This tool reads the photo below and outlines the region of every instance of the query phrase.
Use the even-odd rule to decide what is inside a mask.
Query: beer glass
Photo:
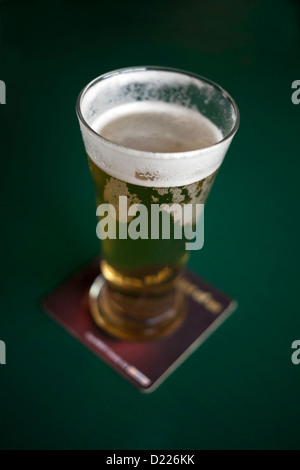
[[[185,296],[180,287],[179,281],[188,258],[187,236],[179,236],[180,228],[184,234],[187,227],[195,231],[201,217],[194,209],[204,204],[212,184],[239,124],[239,111],[233,99],[221,87],[202,77],[175,69],[146,66],[117,70],[98,77],[84,88],[77,101],[77,113],[95,189],[98,220],[97,233],[102,242],[101,275],[96,279],[90,290],[90,311],[97,325],[112,336],[135,341],[150,339],[172,333],[184,320],[186,312]],[[179,213],[181,208],[184,215],[186,206],[191,207],[190,217],[183,219]],[[162,229],[165,221],[167,229]]]

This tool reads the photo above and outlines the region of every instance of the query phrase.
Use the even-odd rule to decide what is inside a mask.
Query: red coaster
[[[223,321],[235,310],[237,303],[229,297],[188,270],[181,282],[181,287],[188,298],[188,313],[185,321],[175,332],[163,338],[142,342],[132,342],[113,338],[109,336],[96,326],[91,317],[88,305],[88,295],[91,284],[99,274],[99,259],[96,259],[82,270],[74,275],[65,283],[45,298],[41,306],[69,332],[141,391],[146,392],[151,392],[197,348],[202,344]]]

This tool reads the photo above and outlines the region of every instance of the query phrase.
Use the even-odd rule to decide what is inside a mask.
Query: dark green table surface
[[[29,449],[260,449],[300,448],[300,367],[291,363],[291,343],[300,337],[299,300],[299,164],[300,107],[291,103],[291,83],[300,78],[299,5],[296,1],[221,1],[125,2],[77,1],[27,2],[2,0],[0,4],[1,35],[0,54],[0,77],[7,85],[7,104],[0,106],[1,134],[1,262],[0,337],[7,345],[7,365],[0,367],[0,448]],[[239,307],[232,317],[153,394],[145,396],[137,391],[51,320],[39,307],[40,299],[98,253],[94,195],[74,108],[78,92],[91,79],[111,69],[140,64],[164,65],[193,71],[220,83],[237,101],[241,114],[241,126],[218,176],[206,208],[205,248],[192,254],[190,268],[238,300]]]

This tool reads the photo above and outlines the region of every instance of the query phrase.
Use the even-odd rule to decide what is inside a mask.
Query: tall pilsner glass
[[[186,314],[184,294],[179,287],[179,280],[188,257],[187,240],[176,235],[176,227],[187,223],[169,214],[170,224],[168,236],[163,235],[162,230],[155,230],[152,214],[153,205],[176,205],[183,208],[188,204],[194,206],[204,203],[217,173],[239,124],[239,111],[234,101],[221,87],[206,79],[188,72],[158,67],[134,67],[108,73],[97,78],[85,87],[79,96],[77,104],[77,112],[95,189],[102,243],[102,254],[101,267],[103,277],[96,280],[90,291],[90,305],[93,318],[100,327],[113,336],[131,340],[141,340],[153,338],[169,333],[181,324]],[[142,206],[147,209],[149,217],[137,236],[130,225],[141,213],[138,208]],[[110,218],[108,226],[105,236],[104,217]],[[194,226],[197,218],[187,222]]]

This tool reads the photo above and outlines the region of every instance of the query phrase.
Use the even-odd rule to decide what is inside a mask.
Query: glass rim
[[[206,151],[213,151],[224,144],[235,135],[239,127],[240,121],[240,114],[239,109],[235,101],[225,89],[211,80],[197,74],[176,68],[159,66],[131,66],[133,67],[120,68],[103,74],[90,81],[81,91],[78,96],[76,103],[76,113],[78,118],[85,128],[105,144],[113,147],[113,148],[129,152],[133,155],[144,156],[155,158],[177,158],[199,156],[199,153],[206,153]],[[117,144],[102,136],[98,133],[88,124],[81,111],[81,104],[87,91],[96,83],[124,73],[137,72],[142,72],[144,71],[158,71],[174,73],[185,75],[206,83],[224,96],[233,106],[235,113],[235,122],[233,127],[229,133],[219,141],[209,146],[200,149],[178,152],[157,152],[143,151]]]

